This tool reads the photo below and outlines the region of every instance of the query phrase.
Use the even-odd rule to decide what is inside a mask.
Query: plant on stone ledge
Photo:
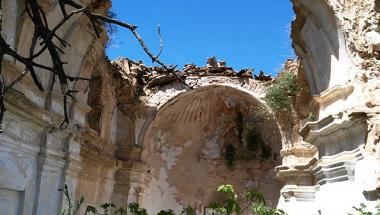
[[[297,84],[296,81],[296,75],[289,71],[288,72],[284,72],[276,81],[275,83],[266,90],[266,95],[264,99],[267,103],[273,110],[278,111],[284,109],[289,109],[291,104],[291,96],[294,96],[296,93]]]

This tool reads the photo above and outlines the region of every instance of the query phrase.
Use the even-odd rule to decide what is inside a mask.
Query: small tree
[[[280,76],[273,85],[269,87],[266,91],[266,95],[264,99],[267,103],[273,110],[278,111],[282,109],[286,109],[290,108],[291,102],[291,96],[295,96],[297,87],[296,79],[296,75],[292,72],[291,71],[287,71],[280,75]]]

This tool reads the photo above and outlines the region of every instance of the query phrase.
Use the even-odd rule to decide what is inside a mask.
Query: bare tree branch
[[[158,25],[157,29],[159,38],[160,40],[160,49],[159,53],[155,56],[154,60],[152,60],[154,64],[156,58],[157,59],[158,59],[162,53],[163,51],[163,38],[161,34],[161,32],[160,25]]]
[[[176,72],[175,68],[177,67],[169,67],[153,54],[147,47],[144,41],[135,28],[134,30],[133,30],[131,30],[131,31],[140,44],[140,45],[148,56],[155,62],[162,66],[165,70],[172,74],[187,87],[190,88],[191,88]]]
[[[63,18],[53,27],[49,26],[47,17],[45,12],[38,2],[38,0],[25,0],[25,10],[24,10],[34,25],[34,31],[32,41],[29,52],[29,57],[22,56],[12,49],[1,34],[0,37],[0,126],[0,130],[5,109],[4,102],[4,93],[18,83],[29,73],[34,83],[40,90],[45,90],[36,72],[36,68],[41,69],[47,72],[51,72],[53,77],[49,90],[53,89],[55,84],[59,83],[61,92],[63,96],[64,116],[64,120],[61,125],[61,127],[69,122],[69,116],[67,104],[69,97],[75,100],[74,94],[79,91],[70,89],[67,82],[73,82],[81,80],[91,80],[87,78],[66,75],[63,65],[67,63],[62,61],[60,53],[64,55],[64,51],[58,46],[60,45],[66,48],[71,46],[66,41],[58,36],[57,33],[75,14],[83,14],[89,19],[95,34],[99,39],[101,30],[100,29],[102,24],[107,23],[120,26],[130,30],[141,46],[146,54],[150,57],[152,61],[160,65],[168,72],[172,74],[182,83],[187,87],[192,88],[177,74],[176,67],[168,66],[163,62],[159,58],[163,50],[163,39],[161,33],[160,26],[158,26],[158,33],[160,41],[160,52],[155,56],[146,45],[144,41],[137,31],[137,26],[120,21],[116,19],[98,14],[91,10],[91,7],[84,7],[71,0],[59,0],[59,5]],[[1,69],[5,55],[9,55],[19,62],[25,65],[25,70],[6,87]],[[53,66],[47,66],[36,62],[35,60],[47,51]],[[40,44],[41,48],[36,52],[37,40],[41,40]],[[67,7],[75,9],[68,13]],[[56,42],[52,39],[57,39]]]

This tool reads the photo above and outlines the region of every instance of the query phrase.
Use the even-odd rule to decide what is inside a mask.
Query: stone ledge
[[[40,128],[57,127],[62,119],[63,122],[63,118],[60,115],[52,113],[41,108],[36,105],[28,99],[21,93],[11,89],[5,95],[5,103],[7,110],[12,113],[23,121],[36,126]]]
[[[336,85],[320,93],[319,95],[315,96],[314,97],[315,101],[319,103],[320,104],[327,104],[335,101],[339,99],[344,99],[348,97],[353,91],[354,90],[354,86],[352,85],[348,85],[344,86],[340,85]]]
[[[283,189],[281,190],[281,194],[284,198],[286,202],[289,201],[294,197],[297,200],[295,201],[306,202],[311,202],[315,201],[315,194],[316,190],[315,186],[305,186],[289,185],[285,185]]]
[[[325,156],[318,161],[317,166],[313,169],[313,173],[315,177],[317,184],[322,185],[328,183],[338,182],[341,181],[354,180],[356,162],[364,158],[360,148],[354,149],[356,150],[342,152],[338,154],[331,156]]]

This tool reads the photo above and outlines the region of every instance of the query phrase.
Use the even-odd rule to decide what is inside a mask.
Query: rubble
[[[228,77],[255,79],[259,81],[268,82],[272,81],[271,75],[265,75],[261,70],[259,75],[254,78],[252,69],[243,69],[239,71],[235,71],[232,67],[228,67],[226,61],[217,61],[215,56],[207,59],[207,66],[198,66],[194,64],[186,64],[183,68],[179,70],[175,70],[175,73],[180,77],[186,80],[186,78],[191,77],[223,76]],[[141,62],[137,62],[126,58],[115,60],[114,64],[118,64],[118,61],[128,62],[130,70],[143,74],[143,81],[145,85],[149,88],[155,87],[177,81],[176,77],[172,74],[171,74],[163,68],[159,66],[147,66]]]

